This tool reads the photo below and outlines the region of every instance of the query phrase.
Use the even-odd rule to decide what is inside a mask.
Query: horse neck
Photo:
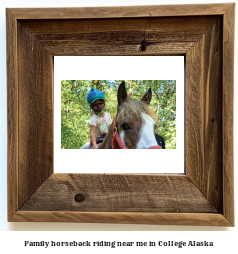
[[[114,131],[113,128],[113,122],[115,121],[113,121],[110,126],[108,132],[108,133],[104,139],[103,143],[99,146],[99,149],[112,149],[112,140]],[[115,142],[115,149],[120,149],[119,144],[118,146],[117,142]]]

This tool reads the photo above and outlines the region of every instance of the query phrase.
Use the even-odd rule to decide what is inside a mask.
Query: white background
[[[184,173],[184,56],[145,56],[141,57],[137,56],[104,56],[78,57],[74,57],[54,57],[54,74],[55,78],[54,87],[54,170],[55,173]],[[176,149],[159,150],[155,149],[119,150],[65,149],[61,149],[61,80],[176,80],[176,101],[177,107],[176,124],[176,137],[177,135]],[[114,163],[119,158],[126,162],[127,167],[121,167],[121,163]],[[103,166],[96,166],[101,164],[103,157]],[[88,116],[90,120],[90,111]]]
[[[6,107],[6,53],[5,30],[6,25],[5,20],[5,7],[68,7],[91,6],[145,5],[164,4],[176,4],[209,3],[238,2],[229,0],[215,1],[211,0],[207,1],[202,0],[198,1],[194,0],[187,1],[163,0],[135,1],[131,0],[111,1],[102,0],[96,1],[59,0],[55,1],[49,0],[37,0],[33,1],[27,0],[1,0],[0,5],[0,75],[1,79],[0,88],[0,136],[0,208],[0,229],[4,232],[0,232],[0,243],[4,253],[10,253],[11,251],[29,253],[43,253],[43,249],[37,248],[30,249],[23,248],[23,240],[39,241],[44,240],[49,241],[57,239],[62,240],[85,240],[86,238],[104,240],[115,238],[116,240],[125,239],[128,241],[135,239],[147,241],[151,239],[182,240],[186,241],[193,240],[214,240],[215,246],[213,249],[207,248],[179,249],[185,253],[192,253],[202,253],[224,252],[231,250],[232,253],[236,253],[238,249],[237,245],[238,227],[231,228],[217,227],[164,226],[152,225],[97,224],[89,223],[82,224],[80,223],[7,223],[7,213],[6,209],[7,205],[7,152],[6,154],[7,141],[6,116],[7,118]],[[234,115],[234,151],[237,155],[238,143],[237,135],[238,121],[238,112],[237,75],[235,72],[235,95],[234,106],[235,110]],[[235,155],[235,169],[236,219],[238,210],[237,203],[237,185],[238,181],[237,177],[238,161],[238,157]],[[97,231],[95,232],[72,232],[68,233],[54,232],[41,232],[50,230],[63,231]],[[236,42],[235,55],[235,68],[237,71],[237,44]],[[163,253],[179,250],[174,248],[168,248]],[[97,252],[106,252],[106,248],[100,249],[98,247]],[[150,250],[150,253],[159,253],[160,249],[155,249],[154,251]],[[62,248],[56,250],[64,252],[70,250]],[[236,18],[236,39],[237,35],[238,24]],[[73,252],[78,253],[81,251],[77,249]],[[25,232],[9,232],[21,230]],[[143,252],[149,250],[141,248]],[[121,248],[114,251],[121,252]],[[171,232],[160,232],[162,231],[173,231]],[[138,232],[128,232],[130,231],[140,231]],[[238,13],[236,5],[236,14]],[[47,252],[51,253],[52,249]],[[35,232],[27,232],[29,231],[37,231]],[[151,231],[149,232],[141,232],[143,231]],[[217,232],[209,232],[211,231],[219,231]]]

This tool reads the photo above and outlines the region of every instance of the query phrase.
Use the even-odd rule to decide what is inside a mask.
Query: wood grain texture
[[[42,45],[44,45],[50,53],[56,56],[63,56],[67,55],[68,56],[126,56],[131,55],[129,56],[158,55],[184,55],[192,47],[194,43],[190,42],[172,43],[166,43],[166,42],[154,44],[146,48],[146,52],[140,50],[141,44],[137,41],[125,43],[121,44],[117,42],[113,43],[97,44],[90,43],[92,44],[84,43],[84,44],[72,41],[68,42],[54,41],[42,42]]]
[[[7,122],[8,130],[7,128],[8,140],[7,160],[8,172],[8,221],[12,216],[18,209],[18,146],[18,85],[18,67],[17,60],[18,62],[17,51],[17,21],[13,15],[7,10],[6,12],[6,16],[7,48]]]
[[[215,23],[218,18],[217,16],[210,16],[205,19],[201,17],[197,17],[193,18],[189,17],[171,18],[136,18],[91,20],[36,20],[32,21],[26,20],[21,21],[21,24],[53,55],[118,55],[179,55],[186,54],[208,29]],[[140,50],[142,41],[147,41],[146,53]]]
[[[234,139],[233,128],[234,120],[233,122],[234,104],[234,50],[234,35],[235,13],[235,3],[226,13],[223,18],[223,78],[222,101],[222,123],[223,133],[222,137],[223,157],[223,195],[223,213],[230,222],[234,225],[234,163],[233,159],[234,147]]]
[[[12,221],[21,222],[67,222],[90,223],[113,223],[134,224],[173,225],[208,226],[232,226],[223,215],[219,214],[205,213],[171,213],[139,212],[85,212],[63,211],[18,211],[13,217]]]
[[[204,194],[214,207],[220,212],[222,211],[222,121],[222,42],[222,21],[220,18],[186,55],[186,121],[186,138],[185,142],[186,158],[186,174]]]
[[[175,212],[188,213],[194,212],[217,213],[216,209],[209,203],[205,197],[189,179],[188,177],[184,176],[143,175],[125,175],[83,174],[53,174],[27,201],[19,210],[36,211],[66,211],[113,212],[125,211],[150,212]],[[82,194],[86,199],[81,202],[76,202],[74,197],[78,194]]]
[[[168,34],[185,35],[190,37],[203,34],[215,23],[219,16],[215,15],[216,16],[196,17],[172,17],[166,18],[162,17],[138,18],[127,18],[119,19],[121,18],[101,19],[86,19],[48,20],[23,20],[19,21],[32,35],[37,37],[38,40],[53,39],[55,38],[60,39],[66,38],[69,36],[77,36],[77,34],[94,33],[101,33],[121,31],[127,32],[130,31],[142,31],[146,30],[163,34]],[[97,39],[95,35],[92,39]]]
[[[143,17],[149,17],[153,16],[156,17],[160,16],[161,17],[165,16],[169,17],[174,16],[187,16],[210,15],[221,15],[225,13],[229,9],[232,4],[228,3],[222,4],[202,4],[180,5],[164,5],[136,6],[118,7],[99,7],[67,8],[11,8],[9,9],[16,18],[20,20],[21,19],[79,19],[77,18],[86,19],[111,18]]]
[[[18,203],[19,208],[53,172],[53,58],[46,49],[42,48],[41,44],[18,23],[18,54],[19,60],[18,64],[19,70],[18,78],[19,78],[18,108],[19,120],[18,139],[19,151],[18,158],[19,166],[18,173],[19,177],[18,182]]]

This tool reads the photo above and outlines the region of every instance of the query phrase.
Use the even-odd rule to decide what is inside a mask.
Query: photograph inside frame
[[[176,149],[176,80],[61,80],[61,149]]]

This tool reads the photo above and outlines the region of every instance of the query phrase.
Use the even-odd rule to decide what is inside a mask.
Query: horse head
[[[114,148],[118,149],[122,148],[133,149],[161,149],[161,147],[157,144],[155,136],[155,132],[157,117],[149,107],[152,95],[151,89],[150,88],[140,101],[128,98],[124,80],[120,85],[118,89],[117,98],[118,102],[117,113],[113,122],[110,127],[109,132],[102,145],[101,148]]]

